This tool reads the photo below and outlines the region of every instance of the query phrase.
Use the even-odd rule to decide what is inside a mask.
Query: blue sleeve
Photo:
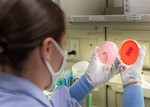
[[[144,107],[144,103],[143,90],[141,86],[135,85],[131,85],[133,86],[130,86],[126,88],[125,87],[124,94],[123,107]]]
[[[90,85],[86,79],[86,78],[84,75],[77,81],[69,88],[70,92],[72,98],[74,98],[79,102],[81,102],[94,88],[94,87]]]

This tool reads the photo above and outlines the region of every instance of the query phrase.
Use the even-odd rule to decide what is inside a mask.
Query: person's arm
[[[122,81],[122,82],[124,89],[123,103],[123,107],[144,107],[143,88],[142,90],[141,83],[141,75],[143,63],[144,58],[146,50],[146,49],[143,45],[142,47],[141,45],[140,50],[137,60],[133,65],[129,66],[122,64],[119,65],[120,73]]]
[[[144,103],[143,90],[141,86],[137,84],[133,84],[135,85],[131,85],[125,88],[124,91],[124,95],[123,100],[124,98],[123,103],[123,107],[144,107]]]
[[[118,62],[118,60],[117,57],[115,63],[111,64],[113,65],[105,65],[98,60],[98,57],[96,53],[98,48],[97,46],[94,50],[93,54],[91,56],[91,60],[87,69],[83,76],[74,84],[70,87],[70,93],[73,98],[74,98],[79,102],[81,102],[95,87],[99,85],[105,84],[107,81],[113,77],[113,75],[117,73],[117,67],[116,69]]]
[[[94,88],[93,86],[89,84],[85,76],[84,75],[78,80],[69,88],[71,97],[76,99],[79,103],[91,92]]]

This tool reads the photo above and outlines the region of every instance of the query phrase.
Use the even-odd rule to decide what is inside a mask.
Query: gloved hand
[[[141,46],[140,49],[138,57],[136,61],[133,65],[129,66],[126,65],[122,63],[123,64],[120,64],[118,68],[119,68],[120,73],[122,81],[123,86],[125,87],[132,84],[139,82],[141,82],[141,75],[143,63],[144,58],[146,50],[145,46]]]
[[[113,77],[113,75],[117,73],[117,65],[119,64],[119,60],[117,57],[115,63],[111,65],[107,64],[104,64],[99,60],[96,52],[97,52],[98,47],[95,47],[93,54],[92,52],[91,60],[87,69],[85,73],[86,78],[89,83],[94,87],[96,87],[96,86],[104,84],[108,81]]]

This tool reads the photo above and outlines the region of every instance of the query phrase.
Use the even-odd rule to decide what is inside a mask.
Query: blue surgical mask
[[[54,40],[52,42],[57,50],[59,52],[63,59],[60,67],[58,71],[56,73],[50,63],[46,60],[45,59],[45,63],[48,69],[51,74],[52,78],[52,82],[49,88],[51,91],[52,89],[55,85],[55,84],[61,76],[63,72],[64,68],[66,64],[67,54],[66,50],[65,52]]]

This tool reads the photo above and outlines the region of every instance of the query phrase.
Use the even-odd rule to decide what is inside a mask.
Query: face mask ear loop
[[[52,42],[57,50],[61,55],[63,57],[66,55],[64,50],[58,45],[59,44],[55,42],[57,41],[53,40]]]
[[[53,85],[56,83],[54,83],[55,77],[53,68],[51,66],[48,61],[44,60],[45,63],[51,75],[51,79],[52,77],[51,81],[52,79],[51,84],[51,86],[50,84],[49,90],[52,90],[53,89]]]
[[[55,41],[54,39],[53,41],[52,41],[57,50],[61,55],[63,58],[62,64],[60,68],[57,72],[54,72],[54,71],[51,65],[48,61],[44,60],[47,67],[52,77],[52,82],[50,86],[50,90],[52,90],[54,86],[57,81],[61,76],[61,75],[63,72],[63,70],[66,64],[67,54],[67,52],[62,49]]]

